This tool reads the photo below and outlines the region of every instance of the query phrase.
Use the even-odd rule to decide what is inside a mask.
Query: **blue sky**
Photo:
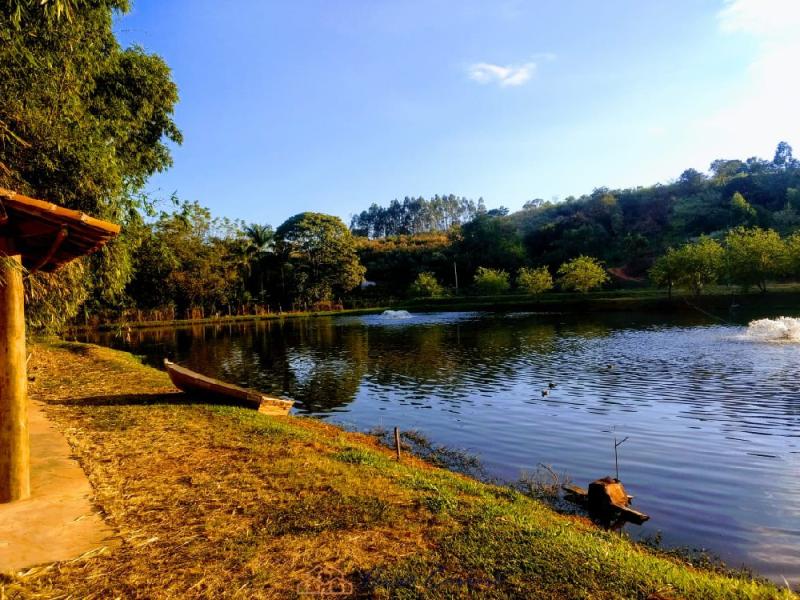
[[[778,140],[786,139],[800,151],[800,120],[798,116],[800,45],[800,1],[796,0],[542,0],[281,0],[185,0],[134,0],[132,12],[118,19],[116,29],[123,44],[137,44],[166,58],[182,97],[174,116],[185,137],[183,146],[174,148],[174,168],[151,179],[148,190],[165,198],[172,192],[210,207],[216,215],[275,225],[305,209],[348,217],[374,202],[384,204],[396,197],[449,193],[486,199],[487,205],[518,209],[527,199],[575,196],[599,186],[622,187],[668,181],[690,166],[705,171],[713,158],[771,157]]]

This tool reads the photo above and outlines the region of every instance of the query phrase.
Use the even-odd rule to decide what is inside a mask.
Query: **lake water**
[[[613,437],[629,438],[620,448],[620,477],[635,497],[635,506],[652,517],[643,527],[626,526],[631,535],[662,533],[665,544],[708,548],[732,566],[744,564],[778,582],[800,582],[800,343],[779,343],[746,336],[746,325],[722,325],[702,315],[667,319],[639,314],[583,315],[516,313],[426,313],[307,319],[134,332],[128,341],[111,335],[90,340],[130,350],[157,365],[164,356],[205,374],[296,399],[296,411],[362,430],[379,426],[418,430],[434,441],[476,453],[491,475],[511,480],[543,463],[568,474],[579,486],[614,472]],[[557,386],[543,396],[551,381]]]

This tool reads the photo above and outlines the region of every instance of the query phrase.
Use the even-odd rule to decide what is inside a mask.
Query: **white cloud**
[[[760,36],[775,36],[796,35],[796,31],[800,23],[800,3],[796,0],[725,0],[725,7],[717,14],[723,31],[730,33],[740,32]]]
[[[483,85],[495,83],[503,87],[510,87],[522,85],[531,79],[536,70],[537,66],[535,62],[530,62],[519,65],[510,65],[504,66],[483,62],[470,65],[467,70],[469,78],[478,83]]]
[[[703,137],[726,147],[729,156],[761,154],[765,156],[781,139],[797,143],[800,139],[800,122],[797,118],[797,99],[800,95],[800,78],[792,66],[800,63],[800,37],[796,33],[800,27],[800,0],[723,0],[723,6],[717,15],[720,31],[727,35],[748,36],[757,43],[755,53],[742,77],[738,92],[730,96],[731,100],[700,123]]]

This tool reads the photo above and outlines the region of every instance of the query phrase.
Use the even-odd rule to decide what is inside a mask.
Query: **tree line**
[[[704,236],[721,242],[729,230],[741,227],[771,230],[781,236],[789,236],[800,227],[800,161],[794,158],[790,144],[780,142],[772,159],[714,160],[706,174],[689,168],[675,180],[667,184],[616,190],[597,188],[590,194],[558,201],[531,200],[519,211],[509,214],[504,209],[477,213],[471,220],[438,235],[404,235],[358,240],[359,255],[367,270],[367,275],[393,296],[405,293],[419,272],[430,272],[440,281],[454,285],[454,265],[464,282],[470,283],[479,267],[515,273],[522,267],[547,267],[553,275],[565,263],[579,256],[593,257],[604,264],[612,275],[612,286],[652,284],[650,268],[671,249]],[[792,277],[789,272],[775,277]]]
[[[351,221],[351,229],[354,234],[365,237],[375,238],[399,235],[412,235],[433,232],[443,232],[470,220],[478,214],[486,212],[484,200],[480,198],[476,201],[450,194],[441,196],[437,195],[429,199],[405,197],[402,203],[396,199],[392,200],[386,208],[373,203],[369,208],[354,216]]]
[[[138,233],[140,242],[133,256],[134,273],[126,288],[123,306],[147,309],[172,308],[179,317],[191,314],[193,309],[202,309],[202,314],[235,314],[245,306],[255,305],[274,311],[315,308],[324,303],[340,304],[344,296],[363,281],[364,269],[357,257],[353,237],[341,218],[308,212],[293,216],[275,230],[267,225],[250,224],[213,217],[209,211],[195,202],[182,202],[174,212],[163,212],[154,222],[142,226]]]

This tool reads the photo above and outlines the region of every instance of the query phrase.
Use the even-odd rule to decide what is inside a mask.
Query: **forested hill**
[[[790,145],[781,141],[773,159],[715,160],[706,174],[689,168],[673,183],[625,189],[597,188],[590,194],[557,202],[534,200],[527,202],[522,210],[510,214],[504,209],[476,210],[472,218],[450,232],[450,244],[438,236],[429,256],[422,252],[423,245],[376,239],[361,244],[361,256],[370,276],[382,281],[399,275],[382,271],[391,260],[381,249],[397,255],[405,245],[423,260],[422,267],[444,275],[451,272],[453,259],[463,266],[467,276],[479,266],[504,269],[511,272],[524,265],[546,265],[554,269],[567,260],[580,255],[596,257],[623,276],[640,277],[665,250],[701,236],[722,237],[728,229],[739,226],[756,226],[788,234],[800,228],[800,161],[794,159]],[[397,222],[403,223],[402,203],[394,205]],[[354,227],[354,233],[363,235],[367,231]],[[372,207],[371,214],[380,215],[378,208]],[[411,234],[415,232],[402,230],[395,233]]]
[[[598,188],[590,194],[555,204],[533,201],[524,209],[509,216],[521,236],[527,256],[535,261],[553,266],[581,253],[597,257],[610,266],[624,266],[632,276],[640,274],[669,246],[680,244],[701,235],[720,236],[728,229],[741,225],[775,229],[784,235],[800,227],[800,161],[793,158],[791,146],[781,142],[772,161],[753,158],[746,160],[717,160],[712,163],[708,175],[689,168],[674,183],[620,190]]]

